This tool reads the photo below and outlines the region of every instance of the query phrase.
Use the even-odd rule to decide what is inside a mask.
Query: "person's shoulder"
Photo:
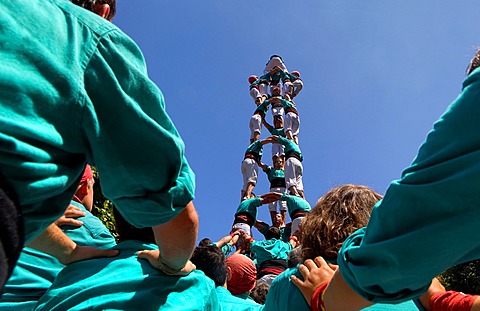
[[[79,6],[73,4],[69,1],[59,0],[52,0],[53,3],[64,12],[65,15],[69,17],[69,23],[76,23],[87,28],[92,32],[99,36],[103,36],[110,32],[114,31],[120,33],[124,34],[117,26],[94,13],[90,11]]]

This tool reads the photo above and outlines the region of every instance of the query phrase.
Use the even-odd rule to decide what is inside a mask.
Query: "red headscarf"
[[[91,168],[90,165],[86,164],[85,170],[80,182],[80,183],[85,182],[89,180],[93,179],[93,173]]]
[[[238,254],[234,254],[226,259],[227,266],[231,269],[231,278],[227,282],[227,287],[230,292],[234,295],[236,295],[248,293],[254,289],[256,282],[256,277],[257,271],[254,263],[251,259],[244,255]]]

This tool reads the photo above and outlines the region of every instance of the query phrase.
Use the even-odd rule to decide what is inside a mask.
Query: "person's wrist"
[[[159,270],[163,272],[168,275],[176,275],[180,273],[184,267],[176,268],[171,267],[169,264],[165,263],[161,255],[159,257],[158,264]]]
[[[329,282],[324,282],[326,283],[321,284],[315,291],[312,296],[311,303],[311,309],[315,311],[326,311],[324,303],[324,295]]]

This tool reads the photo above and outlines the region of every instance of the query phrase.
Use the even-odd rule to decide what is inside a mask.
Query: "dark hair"
[[[471,60],[469,66],[468,65],[466,72],[468,76],[471,72],[472,72],[477,68],[480,66],[480,49],[479,49]]]
[[[137,228],[132,225],[126,221],[119,211],[113,206],[113,211],[115,222],[115,228],[119,236],[119,240],[120,242],[128,240],[137,240],[145,243],[149,243],[156,244],[155,239],[153,231],[151,227],[141,228]]]
[[[264,304],[266,300],[266,297],[268,293],[270,285],[264,282],[257,282],[255,287],[249,295],[253,300],[259,304]]]
[[[300,245],[291,250],[288,256],[287,264],[288,268],[292,268],[296,267],[299,263],[302,263],[302,246]]]
[[[114,17],[116,14],[116,0],[70,0],[73,4],[77,5],[86,9],[92,12],[96,12],[94,10],[96,4],[108,4],[110,7],[110,12],[108,16],[107,15],[107,20],[111,21]]]
[[[275,239],[279,239],[280,237],[280,232],[279,228],[271,226],[267,231],[265,234],[265,238],[268,240],[275,238]]]
[[[335,261],[339,250],[347,237],[356,230],[367,225],[371,211],[376,202],[380,200],[382,196],[366,186],[362,186],[347,184],[332,189],[328,193],[321,197],[314,208],[306,216],[302,223],[302,260],[313,259],[318,256],[322,256],[328,261]]]
[[[211,239],[207,238],[203,238],[202,241],[201,239],[198,245],[199,247],[202,246],[208,246],[214,243]]]
[[[216,246],[200,246],[195,249],[193,254],[190,259],[193,264],[195,264],[196,268],[204,272],[206,276],[213,280],[216,286],[222,286],[225,284],[227,276],[227,266],[224,253]]]

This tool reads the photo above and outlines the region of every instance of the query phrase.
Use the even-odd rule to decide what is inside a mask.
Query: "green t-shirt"
[[[111,199],[129,222],[140,227],[153,226],[167,222],[179,214],[194,195],[194,176],[184,156],[184,143],[166,112],[163,94],[148,77],[143,55],[135,43],[113,24],[65,0],[31,0],[27,1],[0,1],[0,41],[2,45],[0,52],[0,101],[0,168],[18,196],[25,223],[26,241],[30,241],[63,213],[75,191],[86,163],[96,166],[100,174],[104,195]]]

